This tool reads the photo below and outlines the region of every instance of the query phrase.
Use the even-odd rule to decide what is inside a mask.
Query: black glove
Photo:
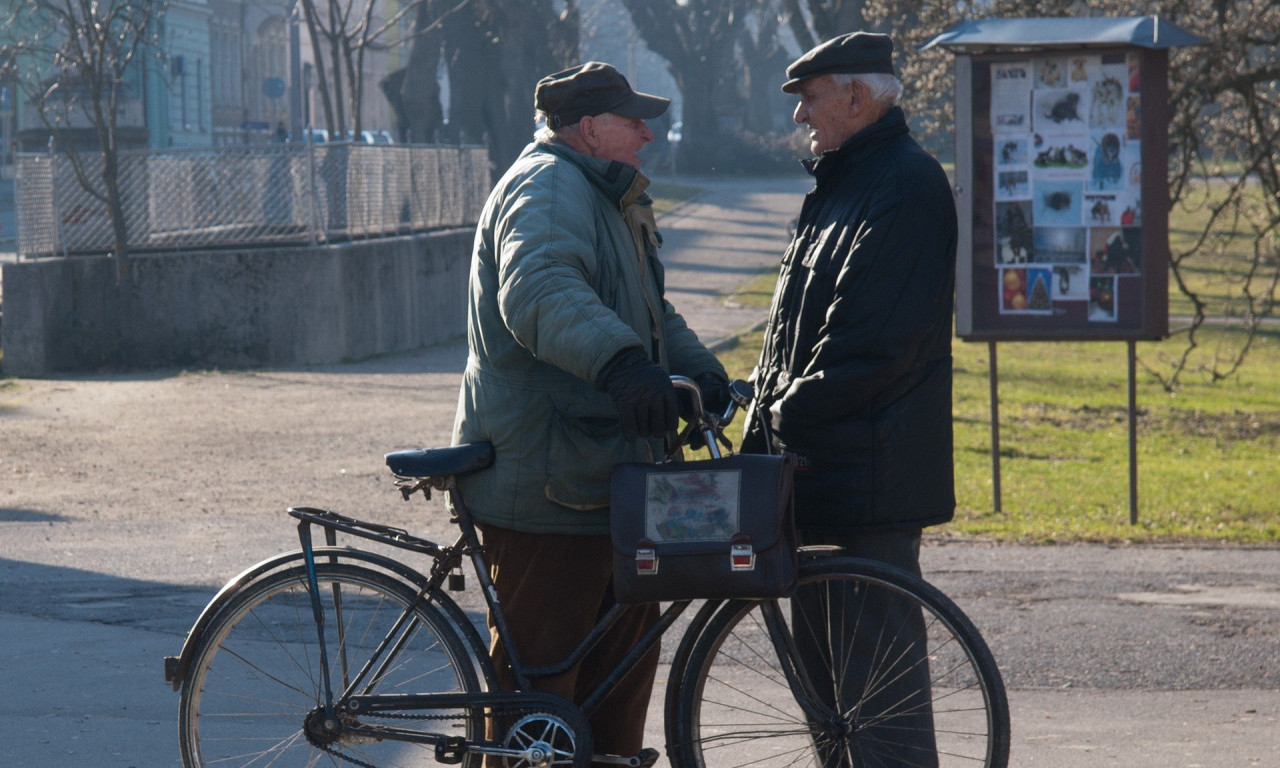
[[[694,381],[700,389],[704,411],[717,416],[723,416],[730,403],[730,394],[728,380],[712,373],[703,373],[694,377]]]
[[[596,387],[610,396],[618,412],[624,437],[628,439],[662,437],[675,431],[677,425],[678,397],[667,372],[649,359],[640,348],[630,347],[616,354],[598,373]]]

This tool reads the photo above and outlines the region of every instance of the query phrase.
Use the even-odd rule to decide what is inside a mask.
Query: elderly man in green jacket
[[[669,100],[634,91],[612,65],[590,62],[543,78],[535,91],[535,107],[547,123],[493,189],[480,217],[471,264],[468,331],[469,354],[455,425],[454,443],[488,441],[496,448],[493,468],[462,479],[462,491],[480,526],[498,594],[523,664],[547,665],[565,659],[614,600],[610,586],[612,551],[608,535],[610,471],[620,461],[656,461],[677,424],[677,399],[668,374],[684,374],[699,383],[713,408],[727,393],[725,371],[664,297],[664,274],[656,252],[660,241],[637,154],[654,136],[644,121],[665,113]],[[636,755],[642,747],[644,719],[658,658],[656,651],[620,685],[590,721],[597,754]],[[657,605],[633,608],[578,667],[536,685],[578,702],[617,665],[617,660],[656,619]],[[515,683],[491,623],[492,656],[504,687]]]

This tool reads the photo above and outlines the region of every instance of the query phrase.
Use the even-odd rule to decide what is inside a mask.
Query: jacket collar
[[[610,199],[622,207],[641,200],[649,184],[649,179],[632,166],[624,163],[593,157],[577,151],[560,142],[537,141],[527,151],[541,151],[554,155],[571,163],[580,169],[588,180]]]
[[[909,132],[904,113],[900,107],[894,106],[876,122],[856,133],[835,149],[829,150],[817,157],[809,158],[800,161],[819,184],[846,165],[857,163],[860,158],[873,151],[886,141]]]

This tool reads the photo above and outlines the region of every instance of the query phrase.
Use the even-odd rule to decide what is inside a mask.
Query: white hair
[[[532,138],[536,141],[546,143],[554,141],[557,137],[556,131],[544,124],[537,127]]]
[[[575,131],[576,122],[569,125],[564,125],[558,128],[552,128],[550,124],[550,116],[538,109],[535,113],[535,128],[533,139],[539,142],[548,143],[563,140],[565,136]]]
[[[837,73],[832,75],[835,82],[841,85],[847,85],[855,80],[861,83],[868,89],[871,99],[885,107],[890,107],[896,104],[902,93],[902,85],[896,76],[884,73],[855,74],[843,73]]]

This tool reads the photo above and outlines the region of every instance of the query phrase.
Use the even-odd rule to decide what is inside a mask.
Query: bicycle
[[[399,529],[312,507],[291,507],[287,513],[298,520],[300,548],[253,565],[222,588],[197,619],[178,656],[165,657],[165,679],[180,691],[179,730],[182,758],[186,767],[332,765],[384,768],[440,763],[479,766],[486,757],[508,768],[585,767],[589,762],[646,768],[660,757],[651,747],[636,755],[593,755],[587,715],[694,602],[700,603],[680,638],[669,672],[664,708],[666,752],[672,766],[804,765],[1007,766],[1009,746],[1009,709],[998,667],[977,629],[948,597],[916,576],[884,564],[842,556],[831,547],[803,547],[796,596],[775,600],[684,601],[667,604],[658,623],[581,706],[529,687],[531,681],[560,672],[577,661],[629,606],[615,606],[571,655],[557,666],[522,666],[494,594],[481,543],[455,478],[487,468],[493,460],[492,447],[484,443],[388,453],[386,460],[405,499],[434,490],[447,494],[460,535],[452,545],[441,545]],[[464,590],[463,560],[469,560],[518,680],[518,691],[498,691],[486,643],[449,591]],[[694,413],[672,452],[698,433],[714,458],[735,411],[749,403],[749,385],[735,381],[733,403],[722,416],[705,413],[693,381],[672,376],[675,385],[690,392]],[[338,533],[428,557],[432,566],[424,573],[381,551],[336,544]],[[887,600],[924,625],[868,619],[862,610]],[[486,724],[500,719],[507,726],[486,736]],[[323,531],[324,545],[313,541],[313,528]]]

